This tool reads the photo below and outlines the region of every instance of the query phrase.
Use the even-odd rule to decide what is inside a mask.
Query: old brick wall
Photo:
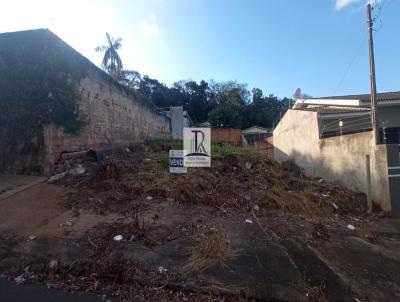
[[[49,168],[63,151],[78,151],[90,149],[106,149],[138,143],[149,137],[170,137],[170,120],[166,117],[155,113],[153,105],[145,101],[136,92],[128,90],[112,80],[109,76],[50,31],[43,29],[0,34],[0,172],[35,174],[49,173]]]
[[[73,135],[64,133],[63,129],[50,125],[45,128],[44,134],[46,153],[45,175],[52,172],[52,168],[62,152],[80,151],[89,149],[102,150],[125,146],[142,142],[148,138],[169,138],[171,133],[170,124],[170,119],[163,115],[156,113],[152,104],[148,103],[133,95],[128,95],[126,91],[114,83],[108,81],[106,77],[97,75],[94,73],[88,77],[81,80],[80,86],[77,92],[79,96],[79,104],[80,118],[87,123],[80,131],[78,135]]]
[[[243,144],[242,143],[242,138],[241,131],[240,129],[226,128],[213,128],[212,127],[211,132],[212,141],[221,141],[239,145]]]

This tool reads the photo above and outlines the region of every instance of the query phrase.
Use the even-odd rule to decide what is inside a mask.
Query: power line
[[[365,35],[361,42],[359,47],[357,49],[348,65],[344,73],[332,95],[335,95],[337,92],[341,87],[343,83],[351,69],[354,63],[365,43],[368,36],[369,35]],[[378,11],[373,19],[373,23],[374,22],[379,18],[381,26],[380,26],[379,30],[374,31],[378,31],[382,29],[382,15],[385,8],[389,7],[394,0],[386,0],[388,1],[383,1],[382,5],[377,5]]]
[[[379,11],[376,14],[373,19],[374,23],[379,17],[381,22],[383,20],[381,19],[384,9],[390,6],[393,1],[394,0],[386,0],[388,1],[383,1],[382,5],[379,5],[378,3],[377,7]],[[381,23],[382,25],[382,22]]]
[[[356,51],[353,56],[346,69],[336,88],[332,94],[333,95],[335,95],[342,85],[347,76],[353,65],[353,64],[358,56],[366,41],[368,36],[366,35],[365,35]]]

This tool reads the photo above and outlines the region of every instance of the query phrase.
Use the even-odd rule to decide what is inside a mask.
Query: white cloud
[[[359,2],[361,0],[336,0],[336,10],[340,10],[353,3]]]
[[[336,10],[341,10],[346,7],[354,3],[358,3],[362,2],[366,4],[370,4],[373,6],[383,2],[383,0],[362,0],[364,1],[358,0],[336,0]],[[355,11],[361,10],[361,9],[363,5],[360,5]]]
[[[154,13],[150,13],[147,19],[140,22],[140,29],[143,34],[148,37],[159,37],[159,27],[157,23],[157,19],[155,14]]]

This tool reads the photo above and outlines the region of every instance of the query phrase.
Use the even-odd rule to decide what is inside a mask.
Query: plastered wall
[[[319,139],[318,119],[317,113],[298,110],[289,110],[282,119],[274,131],[274,153],[275,159],[281,162],[292,158],[308,175],[321,177],[327,180],[340,184],[353,190],[363,192],[386,211],[390,211],[391,207],[389,189],[387,166],[387,151],[385,145],[375,146],[373,132],[365,132],[341,136]]]

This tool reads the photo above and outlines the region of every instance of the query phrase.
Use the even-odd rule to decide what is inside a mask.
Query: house
[[[294,160],[308,175],[322,177],[327,180],[336,182],[356,191],[364,192],[367,196],[371,207],[373,202],[386,211],[391,211],[393,215],[400,216],[400,172],[399,149],[400,109],[400,92],[378,93],[378,119],[380,138],[380,144],[376,145],[372,129],[370,103],[370,95],[355,95],[297,100],[291,109],[283,117],[273,132],[274,144],[274,158],[279,161]]]
[[[263,127],[257,126],[254,126],[247,128],[243,130],[242,131],[243,134],[272,134],[272,129],[268,129]]]
[[[205,122],[198,123],[194,126],[198,127],[211,128],[212,125],[211,124],[209,121],[205,121]]]
[[[257,126],[253,126],[246,129],[242,130],[242,134],[246,142],[251,145],[255,143],[256,142],[261,142],[266,140],[267,138],[272,136],[272,129],[269,129]]]
[[[297,100],[292,109],[297,109],[315,111],[319,112],[321,124],[321,137],[325,137],[334,136],[341,131],[345,134],[364,130],[368,131],[372,128],[370,114],[370,108],[371,98],[369,94],[355,95],[341,96],[322,98],[316,98],[301,100]],[[378,123],[380,130],[380,141],[388,143],[400,143],[400,92],[390,92],[388,93],[382,93],[378,94]],[[342,127],[339,126],[340,119],[342,122]]]
[[[103,150],[140,143],[149,138],[171,138],[171,118],[156,111],[154,104],[148,101],[137,92],[126,88],[117,82],[50,31],[45,29],[40,29],[0,34],[0,171],[21,173],[50,174],[55,163],[62,153],[90,150]]]
[[[272,144],[273,140],[272,133],[272,129],[269,129],[257,126],[253,126],[246,129],[242,130],[242,136],[243,144],[264,151],[269,158],[273,158],[273,146]]]

